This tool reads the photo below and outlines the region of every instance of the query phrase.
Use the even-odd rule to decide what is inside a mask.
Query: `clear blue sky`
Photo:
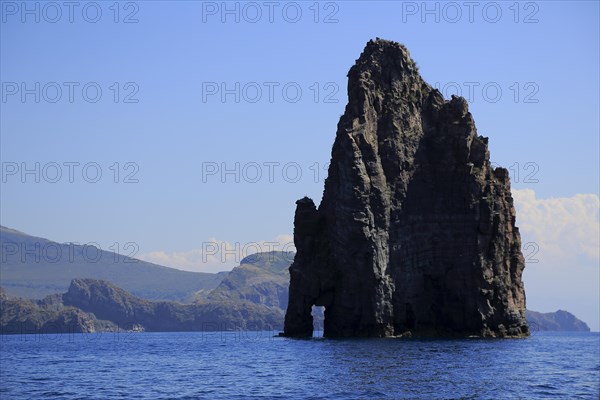
[[[514,189],[533,189],[538,199],[569,198],[579,194],[599,194],[599,10],[597,1],[479,2],[471,10],[458,1],[458,8],[431,1],[423,11],[422,2],[362,1],[334,2],[275,2],[272,10],[263,2],[226,4],[233,13],[223,13],[222,2],[185,1],[120,3],[118,16],[112,2],[99,2],[101,15],[94,24],[97,10],[86,2],[58,10],[39,2],[39,15],[23,13],[21,2],[2,1],[0,67],[2,86],[0,154],[4,172],[1,197],[1,224],[58,241],[96,242],[107,248],[112,242],[137,242],[140,254],[188,252],[211,238],[243,243],[271,239],[291,232],[295,200],[307,194],[319,202],[323,188],[323,168],[316,181],[313,167],[327,164],[338,120],[346,103],[346,73],[370,38],[380,37],[405,43],[428,83],[439,83],[449,97],[459,87],[466,98],[472,86],[471,108],[480,134],[489,137],[492,161],[512,169]],[[240,163],[240,183],[230,174],[222,184],[219,174],[202,178],[203,162],[231,168]],[[81,166],[96,162],[103,175],[95,184],[83,180]],[[9,175],[15,165],[20,169],[24,165],[31,169],[40,162],[41,178],[37,184],[33,175]],[[235,103],[235,94],[210,94],[207,89],[235,88],[238,81],[240,101]],[[38,104],[34,92],[21,97],[21,83],[35,92],[35,82],[40,84]],[[64,163],[78,162],[72,184]],[[588,301],[597,299],[598,283],[588,288]],[[594,257],[585,261],[595,277],[598,266]],[[62,178],[51,184],[56,171],[54,162],[61,165]],[[554,308],[554,303],[536,302],[535,291],[532,300],[540,308]],[[268,180],[269,163],[275,161],[273,183]],[[263,176],[254,184],[255,167],[260,164]],[[92,104],[96,86],[103,90],[100,100]],[[130,171],[139,183],[123,183]],[[291,102],[299,86],[303,93],[297,102]],[[115,162],[119,163],[118,183],[114,183]],[[297,165],[303,176],[293,183]],[[256,100],[256,85],[262,89],[262,96]],[[55,103],[57,85],[63,94]],[[69,84],[73,89],[73,102],[69,101]],[[87,90],[88,102],[81,89],[89,83]],[[269,98],[269,85],[273,87],[273,102]],[[283,177],[283,165],[292,165]],[[36,2],[26,4],[35,11]],[[95,168],[86,177],[94,178]]]

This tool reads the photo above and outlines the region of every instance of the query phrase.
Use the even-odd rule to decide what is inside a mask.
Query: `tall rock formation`
[[[529,335],[525,315],[525,295],[521,278],[524,264],[507,169],[491,167],[487,138],[478,135],[466,101],[454,95],[449,102],[422,79],[406,48],[398,43],[378,39],[369,43],[348,74],[348,104],[339,122],[322,201],[318,209],[309,197],[297,201],[294,225],[294,237],[297,253],[290,270],[290,296],[285,321],[284,335],[292,337],[312,336],[311,306],[325,306],[324,335],[328,337],[386,337],[410,332],[414,335],[433,336],[457,336],[516,337]]]

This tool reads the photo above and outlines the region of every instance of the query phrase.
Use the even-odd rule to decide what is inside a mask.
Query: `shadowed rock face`
[[[423,81],[406,48],[398,43],[378,39],[369,42],[348,75],[348,105],[339,122],[323,198],[318,209],[309,197],[297,201],[294,225],[294,237],[297,253],[290,270],[290,296],[285,321],[284,335],[294,337],[312,336],[311,305],[325,306],[324,335],[330,337],[385,337],[406,333],[427,336],[462,336],[515,337],[529,335],[525,314],[525,295],[521,279],[524,263],[507,170],[490,166],[487,138],[478,135],[466,101],[458,96],[447,102],[439,92]]]

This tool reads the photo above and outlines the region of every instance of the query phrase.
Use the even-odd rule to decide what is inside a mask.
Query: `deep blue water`
[[[273,332],[223,333],[125,333],[0,336],[0,399],[81,398],[165,399],[308,398],[316,399],[401,398],[445,399],[454,398],[492,399],[511,398],[569,398],[598,399],[600,388],[600,335],[596,333],[539,333],[527,339],[509,340],[410,340],[394,339],[348,340],[295,340],[272,337]]]

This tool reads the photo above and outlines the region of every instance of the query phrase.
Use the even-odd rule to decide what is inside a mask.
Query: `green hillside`
[[[65,243],[61,244],[42,238],[36,237],[5,227],[0,227],[0,285],[11,295],[34,299],[40,299],[51,294],[65,292],[73,279],[84,278],[93,278],[108,281],[139,297],[154,300],[169,300],[183,302],[189,302],[206,297],[210,291],[217,287],[227,273],[218,274],[189,272],[166,267],[86,246]]]
[[[208,299],[216,301],[228,300],[233,301],[246,301],[271,307],[276,307],[283,310],[287,308],[289,280],[288,269],[293,259],[295,253],[274,251],[254,254],[243,259],[238,267],[234,268],[209,295]]]

